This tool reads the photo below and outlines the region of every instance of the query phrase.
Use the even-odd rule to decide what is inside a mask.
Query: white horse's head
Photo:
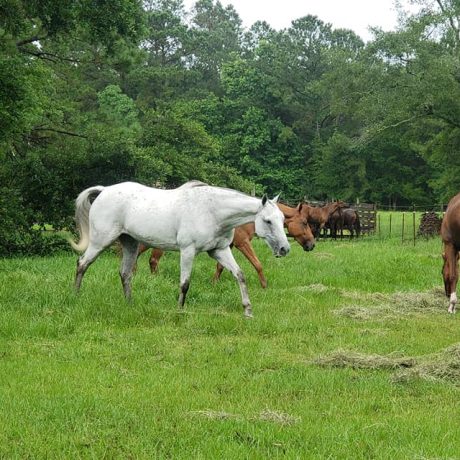
[[[256,233],[259,237],[264,238],[276,257],[286,256],[291,249],[284,230],[284,216],[276,204],[279,196],[277,196],[272,200],[268,199],[267,195],[264,195],[262,199],[261,206],[255,218],[255,227]]]

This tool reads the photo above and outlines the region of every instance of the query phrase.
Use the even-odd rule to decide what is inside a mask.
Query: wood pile
[[[423,213],[420,223],[418,234],[420,236],[429,237],[439,235],[440,231],[442,219],[436,212],[430,211],[432,212],[427,212]]]

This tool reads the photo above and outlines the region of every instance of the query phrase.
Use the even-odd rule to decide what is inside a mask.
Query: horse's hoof
[[[244,314],[245,318],[249,319],[253,318],[252,310],[250,309],[246,309],[248,310],[245,310]]]

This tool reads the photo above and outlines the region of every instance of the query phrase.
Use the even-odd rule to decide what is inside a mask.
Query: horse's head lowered
[[[302,248],[306,251],[310,251],[314,249],[315,245],[315,238],[313,234],[312,230],[308,222],[308,211],[304,205],[304,203],[300,203],[297,207],[294,215],[286,220],[286,226],[288,230],[289,235],[293,237]]]
[[[255,227],[256,233],[259,237],[264,238],[276,257],[286,256],[291,249],[284,230],[284,216],[276,204],[278,196],[271,200],[270,201],[265,194],[262,199],[261,205],[255,219]]]

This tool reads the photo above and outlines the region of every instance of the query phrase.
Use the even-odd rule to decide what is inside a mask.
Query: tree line
[[[36,229],[47,224],[58,230],[72,225],[74,198],[86,186],[132,180],[163,187],[174,187],[192,178],[249,192],[282,193],[284,200],[296,202],[304,198],[356,200],[398,205],[443,203],[460,189],[460,156],[457,152],[460,137],[460,3],[454,0],[410,0],[419,6],[417,14],[407,14],[400,5],[400,25],[396,31],[373,30],[373,39],[367,44],[351,30],[336,29],[313,15],[294,20],[289,28],[277,31],[261,20],[245,30],[237,11],[214,0],[198,0],[191,12],[186,11],[181,0],[107,0],[67,2],[56,0],[0,0],[0,251],[1,255],[49,251],[52,239],[44,240]]]

